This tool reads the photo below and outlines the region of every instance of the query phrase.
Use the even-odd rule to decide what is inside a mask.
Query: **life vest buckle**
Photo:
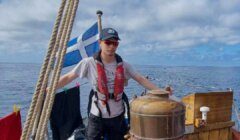
[[[109,99],[114,99],[114,93],[109,93]]]

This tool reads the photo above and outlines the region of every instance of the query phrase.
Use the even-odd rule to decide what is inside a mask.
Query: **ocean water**
[[[174,95],[180,98],[191,93],[196,92],[218,91],[222,91],[226,90],[230,87],[234,92],[234,101],[236,105],[240,111],[240,67],[203,67],[183,66],[179,67],[157,66],[152,66],[136,65],[134,68],[144,76],[148,75],[151,81],[160,87],[164,87],[166,85],[171,85],[174,90]],[[30,105],[32,97],[38,77],[40,71],[41,65],[39,64],[22,64],[4,63],[0,63],[0,118],[12,112],[14,103],[21,107],[22,122],[24,122],[27,114],[28,109]],[[88,96],[90,90],[90,86],[87,80],[78,79],[72,83],[72,87],[78,81],[81,85],[81,111],[83,116],[87,116],[86,115]],[[130,80],[128,86],[125,90],[130,99],[134,94],[139,95],[144,91],[144,88],[140,86],[136,81]],[[233,119],[236,118],[234,114],[233,115]],[[63,71],[64,74],[67,70]]]

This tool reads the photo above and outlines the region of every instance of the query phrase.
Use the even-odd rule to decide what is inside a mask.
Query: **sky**
[[[97,20],[96,11],[103,10],[102,23],[103,27],[111,27],[117,30],[121,39],[118,52],[125,60],[132,64],[149,65],[184,66],[240,66],[240,0],[159,0],[80,0],[71,38],[73,38],[81,34]],[[19,63],[41,63],[43,62],[52,30],[61,1],[57,0],[0,0],[0,62]]]

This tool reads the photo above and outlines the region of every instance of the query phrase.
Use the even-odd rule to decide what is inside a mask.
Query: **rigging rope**
[[[31,120],[33,116],[34,109],[36,105],[37,99],[38,101],[38,97],[40,90],[41,85],[42,87],[44,77],[46,72],[47,67],[49,62],[49,59],[53,49],[57,35],[58,31],[62,16],[63,11],[65,6],[66,0],[62,0],[61,5],[59,9],[58,15],[56,20],[54,26],[50,41],[48,47],[49,45],[48,49],[47,54],[45,58],[44,63],[41,68],[41,71],[38,80],[35,90],[30,107],[24,127],[21,137],[21,140],[29,139],[28,138],[27,134],[29,134],[28,132],[30,131],[29,127],[30,127]]]
[[[52,107],[54,101],[56,88],[60,75],[62,67],[63,61],[64,55],[65,57],[67,43],[70,37],[71,32],[73,24],[75,18],[79,0],[69,0],[66,7],[66,0],[62,0],[54,26],[49,45],[46,57],[42,66],[41,71],[32,100],[30,107],[24,127],[21,138],[21,140],[27,140],[31,134],[35,135],[36,132],[38,134],[32,139],[44,139],[47,123],[51,113]],[[44,101],[44,96],[45,89],[47,85],[50,73],[53,68],[53,64],[56,56],[57,60],[55,65],[50,83],[49,91]],[[57,56],[56,55],[57,49],[58,51]],[[64,17],[62,16],[65,11]],[[38,120],[40,116],[40,121]],[[63,22],[62,19],[63,18]],[[43,103],[44,102],[44,106]]]
[[[48,119],[49,119],[52,108],[53,103],[54,101],[56,88],[60,75],[64,58],[66,51],[67,48],[66,48],[68,40],[69,40],[72,28],[76,13],[78,5],[79,0],[70,0],[69,3],[70,6],[68,10],[67,9],[68,13],[66,13],[67,17],[67,24],[65,24],[63,33],[63,37],[65,37],[66,38],[61,38],[61,42],[59,48],[56,64],[56,65],[53,71],[53,75],[51,81],[52,82],[50,85],[49,92],[46,96],[46,100],[44,103],[43,109],[39,124],[40,124],[39,130],[37,130],[37,133],[36,138],[39,139],[43,139],[47,125]]]
[[[53,68],[53,66],[57,51],[58,51],[58,48],[60,43],[59,43],[63,37],[64,36],[63,33],[64,27],[66,23],[67,25],[66,20],[68,11],[67,11],[69,8],[69,4],[67,8],[68,9],[66,9],[64,17],[60,27],[59,35],[58,33],[57,38],[55,45],[54,46],[53,53],[51,54],[50,63],[48,64],[48,68],[46,74],[47,75],[44,79],[43,82],[44,84],[42,86],[39,99],[37,103],[37,105],[34,111],[34,117],[37,117],[34,119],[32,119],[32,123],[34,123],[33,131],[32,135],[35,136],[36,134],[37,129],[41,113],[43,104],[44,97],[44,93],[46,88],[49,77],[49,75],[51,71]],[[31,128],[30,130],[32,130]]]

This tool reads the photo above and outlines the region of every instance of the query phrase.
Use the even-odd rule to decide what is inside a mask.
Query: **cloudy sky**
[[[119,31],[121,40],[118,52],[128,61],[133,64],[172,65],[221,66],[240,66],[240,0],[193,0],[118,0],[80,0],[76,20],[75,18],[74,28],[71,37],[75,37],[82,33],[91,25],[96,21],[96,10],[100,9],[104,12],[103,19],[103,27],[112,27]],[[52,29],[61,0],[0,0],[0,62],[37,63],[42,63],[46,52]]]

